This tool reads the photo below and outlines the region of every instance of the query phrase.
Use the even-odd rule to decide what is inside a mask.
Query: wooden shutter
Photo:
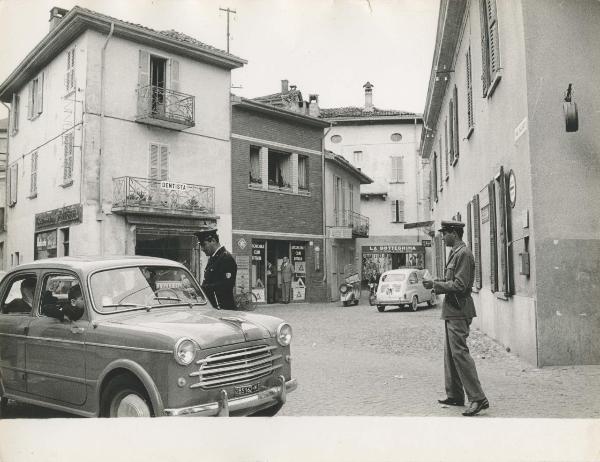
[[[499,195],[499,212],[500,222],[499,227],[501,252],[500,257],[502,276],[502,285],[501,289],[506,296],[513,294],[513,285],[511,280],[512,272],[512,261],[509,242],[510,242],[510,210],[507,187],[507,177],[502,166],[498,177]]]
[[[434,236],[435,256],[435,268],[436,272],[435,277],[438,278],[442,278],[443,276],[445,263],[443,253],[443,247],[444,243],[443,243],[441,235],[439,233]]]
[[[34,115],[34,82],[33,80],[29,82],[28,87],[28,98],[27,117],[28,119],[32,119]]]
[[[488,184],[489,206],[489,215],[490,237],[490,280],[492,292],[498,292],[498,259],[497,236],[497,220],[496,209],[495,188],[494,179]]]
[[[38,156],[38,152],[34,152],[31,156],[31,164],[30,187],[30,195],[33,196],[37,194],[37,172]]]
[[[391,210],[391,222],[398,222],[397,207],[397,200],[392,200],[391,202],[390,200]]]
[[[498,33],[498,25],[496,4],[496,0],[486,0],[487,19],[488,31],[489,53],[489,69],[491,81],[492,82],[500,68],[499,42]]]
[[[472,203],[469,201],[467,204],[467,224],[466,222],[467,230],[467,236],[468,246],[471,251],[473,250],[472,239]]]
[[[155,180],[160,179],[159,164],[159,157],[160,155],[159,150],[159,146],[156,144],[151,144],[150,147],[149,171],[149,178]]]
[[[73,132],[69,132],[63,136],[64,161],[63,168],[63,183],[66,184],[72,181],[73,167],[73,154],[74,136]]]
[[[178,60],[172,59],[170,61],[170,89],[176,91],[180,91],[180,64]]]
[[[151,90],[148,86],[150,85],[150,55],[147,51],[139,50],[138,71],[138,90],[137,88],[138,96],[138,115],[146,114],[150,110],[151,106],[152,94]]]
[[[466,65],[467,87],[467,118],[469,130],[474,127],[473,101],[472,88],[472,73],[471,54],[471,50],[470,45],[466,55]]]
[[[12,98],[10,118],[10,134],[14,134],[18,131],[19,125],[19,111],[20,113],[19,107],[20,99],[18,93],[13,93]]]
[[[453,165],[454,165],[458,162],[459,154],[459,149],[460,141],[459,132],[458,109],[458,98],[457,87],[455,84],[453,91],[454,110],[453,119],[453,125],[452,129],[454,134],[453,137],[454,142],[454,146]]]
[[[65,91],[69,92],[75,89],[75,47],[67,52],[67,66],[65,78]]]
[[[473,198],[473,218],[474,226],[473,231],[474,237],[473,246],[473,250],[475,261],[475,283],[477,289],[481,289],[482,285],[482,278],[481,255],[481,247],[480,216],[480,212],[479,195],[475,195]]]
[[[9,168],[9,189],[10,187],[9,196],[9,206],[14,206],[17,202],[17,197],[18,175],[18,164],[16,163]]]
[[[490,75],[489,70],[490,66],[489,61],[489,38],[488,23],[487,4],[487,0],[480,0],[479,4],[480,8],[481,45],[482,59],[482,73],[481,77],[482,81],[482,91],[483,97],[486,97],[490,84]]]
[[[434,152],[432,170],[432,197],[434,201],[437,201],[438,197],[437,192],[438,194],[437,183],[437,161],[438,163],[437,156],[438,158],[437,153]]]
[[[399,200],[397,201],[398,205],[398,221],[401,222],[405,222],[405,204],[403,200]]]
[[[169,154],[168,147],[164,145],[160,145],[160,180],[169,180]]]
[[[43,111],[43,92],[44,80],[44,76],[43,72],[39,75],[38,80],[37,89],[37,93],[35,96],[36,101],[34,105],[36,109],[36,112],[39,116]]]
[[[454,100],[450,98],[448,109],[448,134],[449,154],[448,152],[449,158],[449,165],[453,165],[454,161],[455,143],[454,134],[455,136],[454,129]]]
[[[439,159],[438,157],[439,163],[439,180],[438,189],[440,192],[443,188],[443,175],[444,153],[442,147],[442,136],[444,135],[441,135],[439,141]]]
[[[448,136],[449,138],[448,125],[448,120],[446,117],[444,126],[445,142],[445,156],[444,154],[445,162],[444,160],[445,168],[445,178],[449,178],[449,143]]]

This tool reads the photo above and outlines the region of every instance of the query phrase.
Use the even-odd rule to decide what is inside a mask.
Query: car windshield
[[[181,268],[164,266],[138,266],[112,269],[97,272],[92,275],[90,281],[90,287],[95,309],[101,313],[111,313],[139,308],[149,308],[168,305],[197,304],[205,304],[206,300],[202,292],[193,278],[187,271]]]
[[[381,282],[395,282],[404,281],[406,278],[406,274],[402,273],[389,273],[391,274],[386,274],[382,276],[381,280],[383,281]]]

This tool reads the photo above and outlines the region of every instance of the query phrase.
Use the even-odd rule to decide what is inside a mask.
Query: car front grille
[[[213,354],[196,362],[199,366],[199,370],[189,375],[193,377],[198,377],[198,382],[192,384],[189,388],[210,388],[221,387],[257,379],[268,375],[282,366],[274,364],[275,360],[282,358],[281,354],[273,355],[274,346],[258,346],[234,350]]]

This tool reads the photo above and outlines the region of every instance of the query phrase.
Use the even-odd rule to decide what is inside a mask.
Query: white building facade
[[[55,8],[51,11],[51,31],[0,86],[0,100],[11,104],[9,135],[6,254],[10,266],[40,258],[67,255],[137,254],[161,256],[181,261],[197,273],[200,263],[193,232],[203,228],[217,226],[224,244],[231,245],[230,104],[230,70],[244,65],[244,60],[215,49],[174,31],[156,31],[76,7],[69,11]]]
[[[360,249],[363,280],[367,280],[384,271],[406,266],[426,267],[430,258],[426,246],[430,245],[430,238],[422,228],[405,229],[405,225],[422,222],[428,219],[427,195],[428,187],[424,179],[422,162],[418,153],[422,126],[421,115],[402,111],[377,109],[372,102],[372,86],[368,81],[365,85],[365,106],[324,109],[319,110],[321,117],[330,122],[331,127],[324,139],[325,148],[341,156],[374,181],[370,184],[363,184],[360,189],[360,210],[369,220],[369,236],[357,239],[357,245]]]

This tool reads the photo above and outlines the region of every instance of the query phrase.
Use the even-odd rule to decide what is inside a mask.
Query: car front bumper
[[[259,410],[266,407],[270,404],[285,403],[287,393],[293,391],[297,388],[297,379],[291,379],[287,382],[283,376],[279,376],[277,380],[278,384],[260,391],[252,395],[229,399],[228,395],[226,390],[221,390],[219,401],[180,408],[164,409],[164,416],[228,416],[232,413],[239,413],[244,414],[245,409],[250,413],[255,410]]]

